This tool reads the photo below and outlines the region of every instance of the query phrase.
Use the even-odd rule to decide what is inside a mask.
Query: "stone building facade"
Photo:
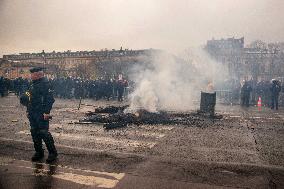
[[[61,52],[53,52],[47,53],[43,51],[40,53],[22,53],[14,55],[4,55],[0,65],[0,75],[5,76],[10,78],[21,77],[26,77],[29,69],[34,66],[40,66],[45,68],[47,74],[53,77],[56,76],[68,76],[88,78],[109,77],[117,75],[121,73],[126,74],[129,72],[129,67],[134,64],[143,61],[147,57],[151,55],[155,50],[151,49],[139,50],[122,50],[122,47],[120,50],[116,50],[88,51],[81,51],[73,52],[69,51]]]
[[[236,38],[230,38],[226,39],[214,40],[216,39],[208,40],[205,49],[214,59],[228,67],[231,77],[232,78],[240,81],[245,79],[246,80],[252,80],[256,81],[265,80],[270,80],[273,78],[284,78],[284,52],[278,49],[274,49],[246,48],[244,45],[244,38],[234,39]]]

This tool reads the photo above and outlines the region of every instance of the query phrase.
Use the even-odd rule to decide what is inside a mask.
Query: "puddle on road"
[[[52,177],[63,180],[72,182],[78,184],[97,187],[100,188],[114,188],[125,175],[125,173],[118,173],[104,172],[88,170],[80,169],[75,169],[70,167],[57,165],[53,165],[42,163],[32,163],[28,161],[22,160],[17,160],[9,158],[0,157],[0,162],[6,162],[4,166],[8,166],[8,170],[12,167],[22,173],[35,175],[34,176],[39,179],[42,179],[42,177]],[[24,170],[32,170],[32,172],[28,171]]]

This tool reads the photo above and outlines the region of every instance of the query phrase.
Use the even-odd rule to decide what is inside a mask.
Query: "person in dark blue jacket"
[[[0,77],[0,96],[3,97],[5,96],[5,82],[3,77]]]
[[[35,153],[32,158],[32,161],[37,161],[41,160],[44,156],[44,151],[42,147],[42,139],[45,143],[49,154],[46,160],[47,163],[50,163],[56,160],[58,154],[56,148],[54,144],[54,140],[49,130],[49,119],[51,118],[50,113],[52,106],[55,101],[48,81],[44,76],[43,69],[37,67],[30,70],[31,74],[32,83],[29,90],[23,94],[20,98],[20,102],[27,107],[27,113],[30,124],[31,129],[30,130],[34,145]]]
[[[281,85],[279,81],[274,79],[272,80],[272,84],[270,88],[271,96],[271,109],[274,109],[274,107],[277,111],[278,109],[278,104],[279,94],[281,90]]]
[[[249,104],[250,96],[252,89],[248,82],[246,81],[245,81],[241,89],[241,105],[244,106],[249,107]]]

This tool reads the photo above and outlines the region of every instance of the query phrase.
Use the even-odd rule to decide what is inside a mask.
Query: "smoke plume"
[[[144,61],[144,64],[134,68],[130,78],[135,81],[136,85],[134,92],[130,96],[130,107],[125,111],[134,112],[140,109],[144,109],[151,112],[166,111],[187,111],[192,110],[199,100],[200,96],[200,91],[205,91],[209,82],[220,85],[228,75],[226,69],[219,63],[214,61],[201,49],[188,49],[178,57],[165,52],[154,53],[149,59]]]

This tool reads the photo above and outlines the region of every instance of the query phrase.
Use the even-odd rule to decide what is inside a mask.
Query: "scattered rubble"
[[[103,107],[99,107],[93,112],[90,111],[86,113],[86,117],[80,120],[76,123],[79,124],[103,123],[106,130],[117,128],[125,127],[129,124],[134,124],[138,125],[143,124],[149,124],[151,125],[156,124],[179,125],[188,125],[207,126],[204,124],[200,124],[206,119],[221,119],[223,116],[209,116],[200,112],[185,113],[169,112],[161,112],[155,113],[149,112],[145,110],[140,110],[135,113],[124,113],[124,111],[128,106],[117,107],[113,106],[109,106],[104,108]]]
[[[125,106],[113,106],[103,107],[105,108],[101,107],[97,107],[94,112],[93,112],[90,111],[85,114],[88,116],[89,116],[99,113],[107,113],[112,114],[120,112],[122,112],[128,107],[130,106],[127,105]]]

